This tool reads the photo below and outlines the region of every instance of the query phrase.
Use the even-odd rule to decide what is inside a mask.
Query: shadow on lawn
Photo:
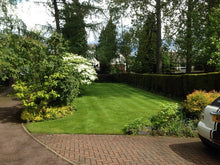
[[[113,83],[96,83],[86,87],[80,89],[80,93],[79,97],[86,96],[93,96],[101,98],[119,97],[124,98],[129,98],[134,96],[141,97],[145,97],[145,98],[154,100],[155,99],[161,99],[159,100],[166,101],[170,99],[168,98],[157,94],[151,93],[152,92],[141,90],[143,89],[134,88],[125,84]]]
[[[192,142],[190,143],[175,144],[169,146],[173,151],[184,159],[195,164],[202,165],[210,164],[215,165],[220,165],[220,150],[212,149],[214,148],[209,148],[203,145],[202,142]]]

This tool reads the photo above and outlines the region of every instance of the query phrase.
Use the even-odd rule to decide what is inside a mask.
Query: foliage
[[[30,122],[35,121],[37,122],[45,120],[52,120],[62,118],[69,115],[73,114],[74,110],[71,106],[64,106],[60,107],[52,107],[44,109],[41,109],[40,111],[28,110],[27,109],[23,111],[21,115],[21,119]]]
[[[22,102],[25,108],[26,112],[33,113],[38,113],[44,110],[49,107],[66,106],[71,106],[75,98],[79,92],[79,87],[81,80],[80,73],[76,70],[74,65],[71,65],[64,60],[64,55],[63,53],[65,49],[62,44],[62,40],[59,35],[54,34],[47,40],[41,37],[39,33],[30,32],[23,36],[13,35],[8,35],[6,36],[9,42],[2,46],[1,65],[2,74],[1,75],[3,79],[13,78],[16,82],[13,86],[16,92],[18,97]]]
[[[187,96],[185,101],[184,102],[184,106],[188,113],[193,116],[199,117],[199,116],[204,108],[208,105],[212,103],[213,101],[219,97],[220,97],[220,93],[215,91],[206,92],[206,91],[199,90],[195,90],[194,92],[188,95]]]
[[[64,59],[68,66],[73,66],[73,67],[76,71],[78,76],[79,82],[80,80],[80,85],[86,85],[91,84],[96,78],[97,80],[97,74],[94,67],[93,67],[91,62],[85,58],[81,56],[73,54],[67,53],[66,52]]]
[[[15,0],[1,0],[0,3],[0,32],[4,34],[15,32],[21,34],[26,31],[26,27],[25,23],[14,14],[11,13],[13,13],[15,8],[13,4],[17,1]]]
[[[179,107],[178,104],[167,104],[169,105],[164,105],[159,113],[151,118],[152,134],[161,135],[165,135],[174,136],[172,135],[179,136],[193,137],[197,136],[197,133],[195,131],[197,126],[197,122],[199,121],[195,121],[188,119],[185,118],[183,113]]]
[[[157,129],[164,126],[165,125],[173,119],[176,115],[178,111],[178,104],[169,104],[167,105],[163,105],[160,112],[155,116],[154,115],[151,119],[152,127],[153,129]]]
[[[205,25],[206,25],[205,33],[206,37],[202,42],[202,55],[197,57],[198,63],[199,63],[203,64],[205,71],[207,71],[214,70],[216,67],[220,62],[220,53],[219,55],[220,49],[220,26],[220,22],[218,18],[220,17],[220,5],[218,6],[217,4],[215,5],[219,7],[210,7],[209,14]]]
[[[129,59],[132,51],[132,43],[131,38],[132,36],[131,31],[122,31],[121,38],[119,40],[118,47],[120,51],[120,52],[125,58],[126,67],[126,71],[128,71],[129,61],[130,63]]]
[[[140,65],[141,69],[139,72],[144,73],[155,73],[156,71],[156,31],[156,23],[155,16],[152,14],[148,16],[146,21],[143,26],[141,31],[140,31],[138,36],[139,38],[138,51],[136,60],[141,64],[138,64],[136,65]]]
[[[109,73],[110,71],[110,61],[114,58],[116,57],[117,44],[116,39],[117,32],[116,31],[116,26],[113,22],[111,18],[110,19],[108,22],[108,23],[105,28],[102,29],[99,39],[99,43],[97,47],[97,52],[96,50],[98,60],[100,61],[100,71],[103,73]]]
[[[4,80],[9,78],[20,79],[23,74],[26,74],[25,78],[27,79],[25,80],[32,78],[31,81],[35,81],[35,80],[40,78],[39,75],[41,68],[45,66],[41,65],[43,61],[43,57],[46,56],[46,47],[45,45],[40,38],[36,39],[33,37],[35,37],[34,33],[27,33],[27,35],[21,36],[14,34],[3,35],[2,39],[3,43],[0,47],[1,60],[1,64],[0,68],[2,72],[1,78]]]
[[[83,8],[83,4],[82,4],[77,0],[76,0],[69,3],[65,3],[64,6],[63,12],[64,22],[65,22],[62,29],[62,33],[64,38],[69,41],[69,52],[76,54],[79,54],[85,57],[88,49],[87,42],[86,25],[84,21],[84,18],[87,13],[85,13],[85,5]]]
[[[140,131],[150,122],[145,121],[143,117],[139,118],[138,118],[131,122],[125,125],[123,129],[122,128],[123,133],[128,134],[137,135],[139,131]]]

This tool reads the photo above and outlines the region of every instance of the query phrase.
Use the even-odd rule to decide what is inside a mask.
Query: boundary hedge
[[[200,90],[198,89],[209,91],[214,90],[219,91],[220,89],[220,72],[212,72],[214,73],[186,74],[178,75],[156,74],[142,74],[128,73],[116,74],[102,75],[98,75],[99,79],[98,81],[101,82],[114,82],[125,83],[135,87],[151,91],[162,93],[169,96],[181,98],[185,98],[187,94],[191,93],[195,90]]]

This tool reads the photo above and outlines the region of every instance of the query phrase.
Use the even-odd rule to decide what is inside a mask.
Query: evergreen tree
[[[121,38],[118,45],[119,47],[120,52],[125,58],[126,67],[126,71],[128,71],[129,61],[130,56],[132,51],[132,46],[131,39],[132,35],[131,32],[127,31],[122,31]]]
[[[142,65],[141,66],[139,72],[146,73],[155,73],[156,71],[156,35],[157,37],[156,30],[156,24],[155,15],[152,14],[148,16],[147,20],[146,20],[142,30],[140,31],[139,36],[139,40],[137,58],[138,63]]]
[[[110,71],[110,63],[112,59],[116,57],[117,43],[116,38],[117,34],[116,30],[116,26],[113,22],[111,18],[110,19],[107,24],[105,28],[102,29],[99,39],[99,42],[96,53],[97,53],[98,60],[100,61],[100,72],[103,73],[109,73]]]
[[[69,51],[73,53],[81,55],[85,57],[88,49],[87,44],[87,34],[85,29],[86,25],[84,21],[84,18],[86,13],[85,12],[82,4],[80,4],[79,0],[74,0],[70,3],[65,3],[65,6],[63,12],[64,20],[65,22],[63,26],[62,31],[64,39],[68,40],[69,42]]]

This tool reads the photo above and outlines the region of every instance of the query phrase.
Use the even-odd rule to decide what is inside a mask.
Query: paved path
[[[220,151],[212,150],[207,148],[202,144],[198,138],[185,138],[163,137],[132,136],[114,135],[68,135],[64,134],[58,135],[43,135],[35,134],[34,136],[41,140],[41,141],[49,146],[60,154],[64,156],[73,162],[80,165],[220,165]]]
[[[19,102],[14,98],[10,98],[6,96],[6,93],[0,95],[0,165],[68,165],[68,163],[48,150],[44,147],[32,139],[23,129],[19,120],[18,121],[19,115]]]
[[[44,134],[33,134],[33,136],[45,144],[59,154],[73,162],[73,164],[82,165],[208,165],[206,164],[215,165],[220,165],[220,151],[207,148],[202,144],[198,138],[185,138],[163,137],[132,136],[114,135],[88,135]],[[18,118],[19,116],[19,102],[15,100],[2,95],[0,98],[0,165],[65,165],[69,164],[36,142],[28,135],[24,131]]]

